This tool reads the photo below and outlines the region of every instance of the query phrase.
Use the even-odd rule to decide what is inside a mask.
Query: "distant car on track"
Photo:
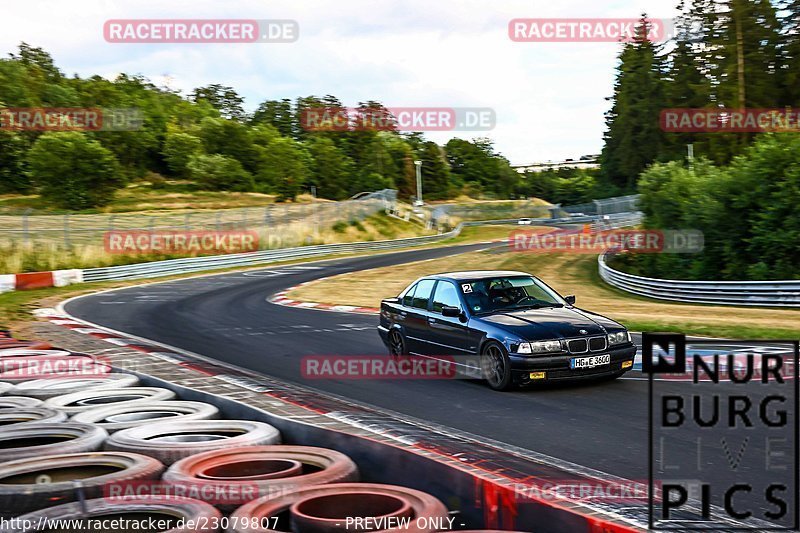
[[[529,218],[521,218],[519,219],[518,220],[518,225],[530,225],[532,224],[532,220]]]
[[[392,355],[444,356],[451,362],[477,361],[480,375],[495,390],[507,390],[519,385],[555,380],[598,377],[618,377],[632,368],[636,349],[627,330],[620,324],[606,317],[577,308],[574,295],[563,297],[536,277],[523,272],[505,271],[467,271],[438,274],[418,279],[397,296],[381,301],[379,333]]]

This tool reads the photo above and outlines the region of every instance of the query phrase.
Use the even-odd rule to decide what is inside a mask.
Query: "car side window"
[[[415,284],[407,290],[403,296],[402,301],[402,305],[407,306],[412,306],[414,293],[416,288],[418,284]]]
[[[459,297],[456,287],[450,282],[446,281],[439,281],[436,287],[433,300],[432,309],[434,312],[441,313],[443,306],[461,307],[461,303]]]
[[[432,290],[436,280],[422,280],[417,284],[416,288],[411,306],[415,308],[423,309],[427,309]]]

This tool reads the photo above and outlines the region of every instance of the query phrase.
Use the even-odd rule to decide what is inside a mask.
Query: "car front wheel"
[[[511,390],[514,386],[512,375],[510,360],[504,347],[497,342],[491,341],[484,346],[481,354],[482,374],[488,385],[494,390],[503,391]]]
[[[400,332],[396,330],[392,330],[389,334],[389,346],[390,352],[392,356],[397,357],[407,355],[406,349],[405,342]]]

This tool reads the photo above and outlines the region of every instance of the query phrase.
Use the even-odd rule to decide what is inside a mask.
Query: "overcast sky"
[[[619,43],[515,43],[508,38],[508,22],[515,18],[579,18],[636,17],[643,12],[654,18],[672,18],[675,14],[674,0],[613,0],[605,2],[586,0],[408,0],[398,1],[354,0],[4,0],[0,41],[4,54],[13,51],[21,40],[48,50],[66,74],[114,76],[121,72],[143,74],[158,85],[166,84],[187,94],[194,87],[215,83],[233,86],[246,100],[246,109],[253,110],[262,100],[333,94],[348,107],[369,99],[382,101],[387,107],[492,107],[497,113],[497,126],[490,132],[425,133],[427,137],[442,143],[455,136],[469,139],[480,135],[493,138],[496,148],[515,164],[570,158],[601,151],[604,112],[608,109]],[[109,19],[162,19],[166,18],[293,19],[299,23],[301,37],[292,44],[111,44],[103,39],[103,23]]]

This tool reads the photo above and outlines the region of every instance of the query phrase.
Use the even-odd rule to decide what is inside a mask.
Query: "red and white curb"
[[[50,287],[60,287],[83,282],[83,271],[79,269],[70,269],[68,270],[60,270],[45,272],[34,272],[18,274],[12,274],[0,275],[0,293],[18,290],[26,290]]]
[[[288,298],[286,295],[290,292],[304,286],[327,279],[327,277],[324,277],[290,287],[272,295],[266,300],[271,303],[284,306],[345,313],[362,314],[368,314],[372,315],[377,314],[381,311],[377,308],[330,304],[324,303],[299,301]]]

